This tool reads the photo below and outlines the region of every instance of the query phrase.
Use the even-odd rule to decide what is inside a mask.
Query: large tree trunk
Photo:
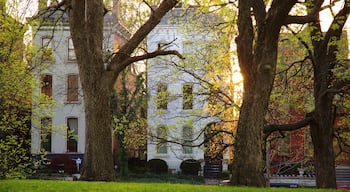
[[[253,91],[248,92],[250,93],[245,93],[239,119],[237,132],[236,136],[234,154],[233,173],[231,181],[233,185],[238,185],[257,186],[259,187],[266,186],[266,182],[263,176],[263,167],[264,165],[263,160],[262,147],[263,143],[262,134],[261,135],[264,122],[264,115],[266,112],[266,110],[262,103],[266,103],[266,96],[262,96],[259,92]]]
[[[265,13],[266,9],[262,1],[258,2],[246,0],[239,0],[239,10],[238,23],[239,35],[237,38],[237,50],[239,63],[244,80],[244,89],[243,102],[240,113],[238,124],[234,150],[233,174],[231,183],[235,185],[243,185],[263,187],[267,185],[263,173],[264,164],[263,159],[263,132],[265,117],[274,80],[277,61],[278,40],[281,27],[290,10],[296,2],[292,0],[273,3],[268,13]],[[253,21],[251,17],[252,7],[255,17],[258,30],[253,29]],[[256,43],[252,42],[256,39]]]
[[[335,57],[332,59],[324,50],[314,54],[317,57],[315,58],[316,64],[314,68],[314,86],[315,108],[313,115],[313,119],[310,125],[311,129],[311,135],[314,148],[314,161],[316,173],[316,183],[317,187],[322,188],[336,188],[335,167],[335,160],[333,144],[333,129],[334,115],[332,103],[333,99],[333,93],[328,93],[327,91],[331,81],[331,74],[329,70],[330,62],[332,62]]]
[[[104,16],[105,12],[102,0],[70,0],[68,1],[62,1],[66,7],[68,14],[70,30],[75,50],[84,97],[86,124],[86,133],[85,154],[83,164],[81,179],[85,180],[106,181],[111,181],[115,179],[112,151],[112,125],[110,109],[110,98],[114,84],[120,72],[130,64],[137,61],[162,55],[172,54],[179,55],[176,51],[159,50],[154,52],[136,57],[130,56],[137,47],[146,37],[151,30],[160,22],[162,17],[172,8],[178,3],[178,0],[163,0],[158,7],[153,10],[149,19],[132,37],[127,43],[123,45],[117,53],[112,58],[110,63],[105,63],[103,59],[103,52],[102,48],[103,42],[103,34]]]
[[[115,180],[114,166],[112,152],[112,125],[110,109],[110,97],[114,82],[109,74],[105,71],[102,51],[103,37],[103,22],[104,11],[102,1],[96,0],[95,1],[89,0],[85,1],[77,0],[71,0],[68,12],[69,18],[70,30],[74,45],[79,69],[80,81],[82,85],[84,98],[86,127],[85,128],[86,135],[85,144],[85,151],[81,179],[84,180],[107,181]]]
[[[96,81],[96,86],[91,86],[90,88],[86,88],[84,92],[85,105],[86,127],[86,142],[84,160],[81,179],[83,180],[106,181],[111,181],[115,180],[115,176],[113,159],[112,152],[112,122],[110,110],[110,89],[104,85]]]

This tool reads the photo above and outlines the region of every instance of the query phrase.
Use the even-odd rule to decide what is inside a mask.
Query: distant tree
[[[112,94],[111,107],[112,114],[114,122],[114,133],[117,139],[117,155],[119,164],[118,167],[121,177],[128,175],[128,150],[145,149],[147,143],[146,120],[146,102],[147,98],[146,95],[144,73],[134,74],[128,68],[121,72],[119,78],[121,85],[116,87],[116,91]]]

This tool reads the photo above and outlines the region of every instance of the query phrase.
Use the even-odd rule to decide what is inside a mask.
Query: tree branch
[[[329,41],[332,41],[332,37],[336,37],[338,41],[339,40],[343,30],[343,28],[349,15],[350,11],[350,3],[349,1],[345,1],[344,7],[342,8],[334,18],[330,28],[329,29],[326,34],[324,40],[324,44],[329,44]],[[338,45],[330,43],[330,45],[329,52],[331,53],[337,50],[338,46]],[[337,27],[333,27],[331,26],[336,26],[337,24]]]
[[[265,138],[266,138],[272,133],[276,131],[282,132],[283,131],[291,131],[300,129],[310,124],[310,123],[312,119],[312,113],[308,113],[303,120],[301,120],[295,123],[289,124],[279,125],[275,124],[271,124],[264,127],[263,133],[265,134]]]
[[[163,16],[178,3],[178,0],[164,0],[152,13],[150,17],[136,32],[126,44],[122,46],[116,55],[112,58],[111,63],[107,66],[107,70],[110,71],[115,71],[116,75],[126,67],[129,63],[124,61],[130,59],[130,56],[137,47],[147,36],[151,31],[155,27],[159,24]]]
[[[167,55],[175,55],[179,57],[181,59],[185,59],[178,51],[174,50],[156,50],[156,51],[144,54],[145,55],[133,56],[135,57],[130,57],[119,65],[126,66],[127,66],[132,63],[143,60],[158,57],[156,56]]]
[[[318,14],[321,8],[323,1],[324,0],[320,0],[315,3],[313,8],[308,15],[304,16],[288,16],[285,21],[284,24],[284,25],[293,24],[304,24],[312,22],[316,22],[318,17]]]

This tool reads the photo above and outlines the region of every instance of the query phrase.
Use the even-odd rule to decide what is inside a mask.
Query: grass
[[[324,192],[339,191],[341,190],[326,190],[306,188],[296,188],[292,189],[284,188],[262,188],[242,187],[220,186],[197,185],[185,184],[156,183],[146,183],[124,182],[95,182],[73,181],[49,180],[18,180],[0,180],[0,191],[3,192],[94,192],[98,192],[102,191],[105,192],[233,192],[281,192],[311,192],[315,191],[320,192]]]

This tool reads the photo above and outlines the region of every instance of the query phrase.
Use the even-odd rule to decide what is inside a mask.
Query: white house
[[[148,61],[147,68],[147,85],[149,98],[148,103],[148,131],[150,135],[147,146],[147,159],[162,159],[167,162],[169,170],[176,172],[180,171],[180,165],[183,160],[190,159],[195,159],[205,163],[205,152],[203,143],[205,135],[203,130],[210,124],[219,120],[215,117],[208,117],[204,109],[208,101],[207,97],[203,92],[200,81],[190,74],[180,70],[173,65],[175,63],[184,63],[186,66],[186,60],[182,61],[177,56],[167,56],[154,59]],[[157,25],[149,35],[147,40],[148,50],[150,52],[156,50],[161,47],[170,50],[176,50],[181,53],[194,52],[195,47],[191,47],[194,41],[202,41],[206,38],[210,38],[210,35],[205,37],[203,35],[192,36],[183,30],[183,26],[180,21],[176,21],[176,17],[180,16],[183,9],[179,8],[175,8],[162,19],[161,23]],[[203,69],[197,69],[197,74],[203,73]],[[199,59],[198,62],[204,62]]]
[[[57,12],[47,18],[43,25],[33,27],[36,31],[32,41],[37,53],[35,58],[33,76],[42,83],[33,90],[33,100],[37,100],[39,95],[45,95],[54,99],[55,105],[46,110],[38,106],[38,102],[33,102],[31,149],[32,154],[37,154],[44,151],[48,153],[48,156],[54,156],[58,154],[68,154],[73,158],[82,157],[85,149],[85,124],[84,99],[79,78],[79,73],[75,55],[73,43],[70,37],[70,32],[67,17],[67,15],[60,12]],[[107,55],[116,46],[120,46],[130,35],[116,20],[114,16],[106,13],[104,28],[104,49]]]

